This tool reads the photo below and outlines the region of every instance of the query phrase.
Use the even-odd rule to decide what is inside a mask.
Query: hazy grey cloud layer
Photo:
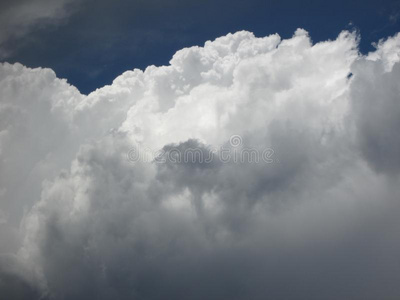
[[[35,299],[40,295],[47,299],[394,299],[400,298],[399,222],[400,122],[400,35],[381,41],[375,52],[363,57],[357,51],[357,35],[343,31],[337,39],[313,45],[306,31],[298,29],[292,38],[283,41],[277,34],[258,39],[248,32],[237,32],[206,43],[204,47],[192,47],[177,52],[168,66],[129,71],[116,78],[113,83],[85,96],[48,69],[29,69],[17,64],[0,64],[0,240],[0,293],[11,299]],[[229,149],[233,151],[273,149],[271,161],[255,163],[221,159],[222,153],[214,149]],[[173,153],[184,153],[189,149],[214,155],[211,161],[162,160]],[[160,154],[154,162],[129,159],[133,149],[147,149]],[[240,143],[233,142],[232,136],[240,137]]]
[[[57,24],[67,17],[68,17],[72,9],[72,5],[78,0],[2,0],[0,4],[0,59],[6,59],[11,53],[11,49],[15,48],[15,46],[11,46],[17,41],[21,42],[20,39],[25,36],[25,38],[36,29],[44,26]]]

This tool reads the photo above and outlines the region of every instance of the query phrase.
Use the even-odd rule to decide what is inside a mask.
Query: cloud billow
[[[277,34],[259,39],[245,30],[219,38],[200,47],[182,49],[175,54],[169,65],[125,72],[111,84],[85,96],[47,69],[29,69],[17,64],[1,64],[0,79],[1,102],[0,145],[1,210],[6,231],[0,231],[0,237],[16,240],[17,257],[11,272],[0,263],[0,277],[24,287],[28,296],[38,292],[50,299],[397,299],[400,295],[398,253],[400,249],[398,214],[400,210],[398,184],[400,142],[397,131],[400,118],[399,103],[399,61],[398,35],[380,43],[376,51],[364,57],[357,50],[357,35],[343,31],[336,40],[313,44],[305,30],[298,29],[292,38],[282,40]],[[231,148],[273,149],[272,161],[268,163],[221,161],[220,152],[209,149]],[[205,157],[212,153],[213,160],[145,161],[128,159],[132,149],[149,149],[166,155],[174,151],[181,154],[192,148]],[[21,230],[15,234],[10,216],[22,221]],[[0,284],[0,288],[10,294],[16,291]]]

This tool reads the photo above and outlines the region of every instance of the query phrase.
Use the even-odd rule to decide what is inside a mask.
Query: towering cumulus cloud
[[[277,34],[260,39],[244,31],[222,37],[203,46],[179,50],[167,66],[130,71],[116,78],[113,83],[85,96],[47,69],[29,69],[17,64],[2,63],[0,73],[0,203],[1,245],[0,274],[0,294],[9,299],[279,299],[399,299],[400,203],[399,177],[400,167],[400,35],[381,41],[374,53],[359,55],[356,34],[343,31],[336,40],[313,44],[305,30],[298,29],[291,39],[282,40]]]

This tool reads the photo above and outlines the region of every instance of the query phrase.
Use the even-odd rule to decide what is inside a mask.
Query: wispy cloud
[[[7,0],[0,3],[0,59],[4,59],[8,57],[14,49],[10,45],[30,34],[40,27],[58,24],[63,20],[68,17],[73,10],[73,4],[76,4],[77,0],[17,0],[9,1]]]

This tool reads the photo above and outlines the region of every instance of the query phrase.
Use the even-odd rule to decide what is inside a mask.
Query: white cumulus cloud
[[[400,296],[398,252],[400,248],[398,213],[400,209],[399,198],[400,98],[399,35],[380,42],[375,52],[365,56],[358,52],[356,34],[343,32],[334,40],[313,44],[305,30],[298,29],[290,39],[281,39],[278,34],[259,39],[245,30],[219,38],[200,47],[182,49],[175,54],[169,65],[125,72],[112,83],[86,96],[47,69],[29,69],[19,64],[0,64],[0,148],[1,210],[7,214],[7,230],[0,231],[0,239],[13,241],[13,262],[0,264],[1,289],[5,295],[13,295],[19,290],[27,291],[20,297],[30,299],[40,294],[50,299],[395,299]],[[225,160],[222,149],[244,155],[259,154],[268,149],[269,160],[251,161]],[[152,151],[160,154],[152,161],[129,157],[142,151]],[[189,150],[191,154],[213,159],[190,161],[178,157]]]

